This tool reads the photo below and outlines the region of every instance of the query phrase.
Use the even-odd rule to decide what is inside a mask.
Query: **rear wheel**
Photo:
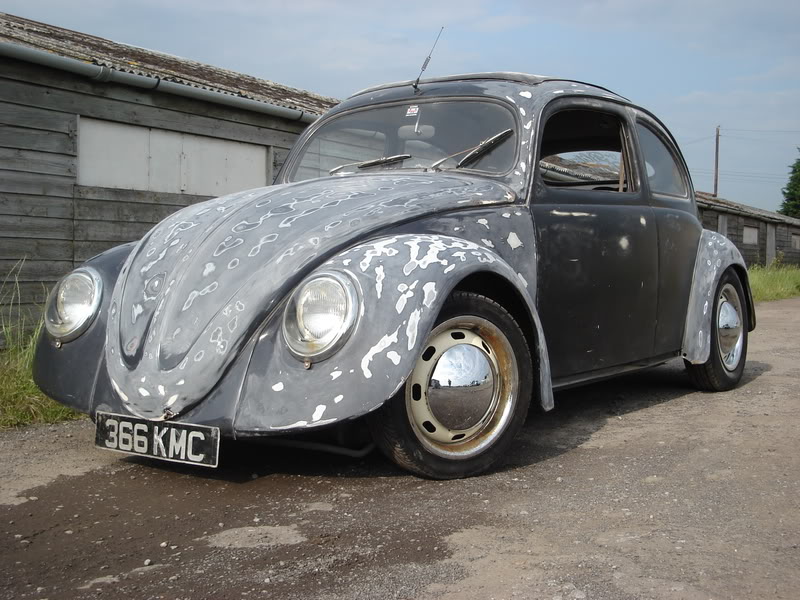
[[[497,303],[481,295],[469,292],[455,292],[445,304],[407,382],[397,395],[370,416],[369,423],[376,443],[387,456],[401,467],[424,476],[440,479],[466,477],[483,472],[503,457],[526,418],[532,387],[532,372],[530,355],[524,335],[511,315]]]
[[[722,276],[717,287],[713,305],[710,354],[707,362],[697,365],[685,361],[687,371],[695,386],[704,391],[723,391],[731,389],[737,385],[742,376],[746,360],[748,336],[747,326],[748,318],[744,290],[740,279],[733,269],[728,269]]]

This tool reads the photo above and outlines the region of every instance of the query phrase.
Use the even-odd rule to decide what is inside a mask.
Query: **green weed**
[[[0,285],[0,336],[4,342],[4,348],[0,350],[0,429],[17,426],[41,423],[54,423],[79,418],[80,414],[46,397],[33,382],[31,370],[35,351],[35,345],[42,327],[41,321],[34,321],[34,316],[20,304],[19,282],[18,278],[25,261],[20,261]]]
[[[796,265],[789,265],[783,264],[780,258],[767,267],[757,266],[749,267],[749,280],[755,301],[768,301],[788,298],[800,295],[800,268]]]

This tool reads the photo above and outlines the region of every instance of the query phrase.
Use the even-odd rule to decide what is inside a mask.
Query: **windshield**
[[[380,169],[450,169],[459,168],[497,174],[504,173],[513,167],[516,151],[516,123],[512,112],[498,103],[473,100],[449,100],[443,101],[409,103],[378,107],[369,107],[337,117],[321,126],[304,145],[289,174],[289,182]],[[463,161],[471,153],[471,159]]]

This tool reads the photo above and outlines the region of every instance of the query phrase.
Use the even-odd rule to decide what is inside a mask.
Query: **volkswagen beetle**
[[[309,439],[310,433],[341,432],[361,423],[388,458],[414,473],[433,478],[465,477],[488,470],[507,454],[531,404],[547,412],[554,407],[553,391],[682,358],[693,382],[703,390],[728,390],[740,381],[755,316],[745,265],[735,246],[722,235],[701,228],[689,173],[673,137],[655,116],[607,89],[575,81],[513,73],[482,73],[384,85],[356,93],[309,127],[295,144],[273,186],[240,192],[182,209],[155,226],[141,241],[108,250],[64,277],[49,296],[34,365],[35,380],[46,394],[94,418],[98,447],[164,459],[216,467],[221,438]]]

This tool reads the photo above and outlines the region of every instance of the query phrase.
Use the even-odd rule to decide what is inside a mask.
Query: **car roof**
[[[509,81],[532,85],[536,85],[550,81],[560,81],[576,83],[605,92],[612,94],[627,101],[628,99],[604,87],[576,80],[558,77],[538,75],[516,72],[496,71],[498,72],[483,72],[462,74],[422,79],[418,80],[420,85],[432,83],[478,80],[490,80]],[[379,90],[408,86],[414,84],[415,80],[407,80],[369,87],[353,94],[348,98],[354,98],[361,95]]]

